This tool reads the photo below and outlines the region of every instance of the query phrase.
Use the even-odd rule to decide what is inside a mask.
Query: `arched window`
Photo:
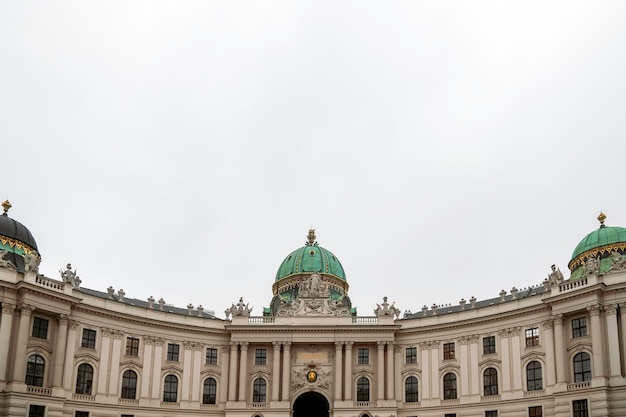
[[[91,395],[93,380],[93,367],[88,364],[84,363],[79,366],[77,372],[76,386],[75,390],[76,394],[84,394]]]
[[[43,387],[43,381],[45,366],[45,362],[42,356],[36,355],[31,355],[27,361],[27,366],[25,380],[26,384],[32,386],[36,386]]]
[[[257,378],[253,384],[253,402],[258,403],[265,403],[266,401],[267,388],[267,384],[265,380],[261,378]]]
[[[203,387],[203,395],[202,404],[216,404],[216,395],[217,383],[215,379],[211,378],[207,378],[204,382]]]
[[[457,399],[457,376],[453,373],[446,373],[443,378],[444,394],[444,400],[451,399]]]
[[[165,377],[164,382],[163,398],[163,402],[177,402],[178,380],[177,376],[169,374]]]
[[[366,402],[370,400],[370,396],[369,392],[370,388],[370,384],[368,379],[364,377],[362,377],[357,380],[357,401],[366,401]]]
[[[497,370],[494,368],[487,368],[483,374],[484,396],[498,395],[498,379]]]
[[[542,378],[542,367],[539,361],[532,361],[527,364],[526,369],[527,387],[527,391],[539,390],[543,389]]]
[[[591,368],[590,355],[585,352],[580,352],[574,356],[573,362],[574,370],[574,382],[591,381]]]
[[[121,399],[136,399],[137,381],[137,374],[132,370],[126,370],[123,374],[122,378],[122,382]]]
[[[405,402],[409,403],[410,402],[418,402],[418,379],[414,376],[409,376],[405,381]]]

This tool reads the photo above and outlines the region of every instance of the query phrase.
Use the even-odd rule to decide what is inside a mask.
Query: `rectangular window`
[[[367,348],[358,348],[357,353],[357,363],[360,365],[368,365],[369,363],[369,349]]]
[[[406,361],[405,359],[406,364],[413,364],[417,363],[417,348],[415,347],[410,347],[405,349]]]
[[[29,408],[29,412],[28,416],[31,417],[44,417],[45,413],[45,406],[37,405],[30,405]]]
[[[167,350],[167,355],[166,359],[167,361],[171,361],[178,362],[179,360],[179,354],[180,346],[177,344],[168,343]]]
[[[96,332],[95,330],[87,329],[83,329],[81,347],[92,349],[95,349],[96,337]]]
[[[528,416],[531,417],[543,417],[542,411],[542,407],[540,406],[534,406],[528,408]]]
[[[121,416],[119,417],[134,417],[134,415],[128,414],[121,414]]]
[[[445,416],[443,417],[456,417],[458,416],[454,413],[448,413],[443,415]]]
[[[263,348],[259,348],[255,350],[255,365],[260,365],[262,366],[267,365],[267,349]]]
[[[456,359],[455,358],[455,345],[454,341],[449,343],[444,343],[443,346],[443,355],[444,360]]]
[[[497,410],[488,410],[490,411],[485,411],[485,417],[497,417],[498,415],[498,414]]]
[[[127,337],[126,342],[126,355],[133,356],[138,356],[139,348],[139,339],[137,338]]]
[[[491,354],[496,353],[496,345],[495,336],[485,336],[487,337],[483,337],[483,354]]]
[[[217,356],[218,352],[217,348],[207,348],[206,353],[206,364],[209,365],[217,365]]]
[[[572,325],[572,338],[578,338],[587,336],[587,330],[586,317],[580,317],[578,318],[574,318],[571,323]]]
[[[76,411],[75,413],[75,417],[89,417],[89,412],[81,411]]]
[[[33,325],[32,330],[32,337],[43,339],[47,339],[48,326],[49,320],[38,317],[34,317]]]
[[[526,347],[538,346],[539,344],[539,331],[538,326],[534,328],[526,329],[525,332]]]
[[[587,417],[589,416],[587,399],[583,400],[577,400],[573,401],[572,405],[573,409],[573,417]]]

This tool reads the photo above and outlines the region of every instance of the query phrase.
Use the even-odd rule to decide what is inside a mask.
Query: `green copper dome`
[[[601,212],[598,218],[601,224],[599,228],[593,231],[583,238],[574,250],[568,266],[573,273],[572,278],[581,274],[573,274],[578,271],[588,258],[600,258],[600,271],[604,273],[603,269],[604,263],[608,267],[610,264],[608,257],[613,250],[619,253],[626,253],[626,228],[605,226],[604,223],[606,216]]]
[[[335,276],[343,281],[347,281],[343,267],[337,258],[333,253],[316,244],[314,230],[310,230],[307,243],[302,247],[290,253],[281,264],[276,275],[276,282],[291,275],[298,274],[316,272]]]

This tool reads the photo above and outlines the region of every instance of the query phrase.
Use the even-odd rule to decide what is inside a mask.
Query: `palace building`
[[[271,287],[272,299],[260,315],[254,317],[243,298],[229,307],[223,320],[199,307],[176,308],[156,299],[138,300],[111,288],[101,291],[84,287],[69,264],[56,279],[39,274],[40,249],[28,228],[7,215],[11,204],[5,202],[0,221],[0,416],[41,417],[185,417],[450,417],[625,416],[626,404],[626,228],[605,226],[605,215],[599,216],[600,226],[582,239],[572,253],[567,280],[554,265],[545,281],[529,288],[501,292],[499,298],[461,300],[458,305],[424,307],[420,312],[403,314],[385,298],[367,315],[358,315],[350,300],[346,274],[337,256],[317,243],[314,231],[310,231],[305,245],[289,253],[279,266]]]

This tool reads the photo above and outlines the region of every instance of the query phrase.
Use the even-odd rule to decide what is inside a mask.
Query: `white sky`
[[[3,178],[0,195],[14,204],[9,215],[29,227],[44,258],[40,270],[54,279],[68,261],[76,267],[85,287],[104,291],[110,285],[134,298],[160,297],[178,306],[201,304],[223,318],[223,310],[242,295],[258,315],[269,303],[276,270],[288,253],[303,245],[309,226],[316,228],[319,243],[340,258],[351,286],[349,294],[360,315],[368,315],[385,294],[403,310],[419,311],[423,305],[457,303],[462,298],[497,298],[499,291],[540,284],[555,262],[568,278],[567,264],[578,241],[599,225],[595,217],[604,209],[608,225],[626,225],[623,179],[626,139],[626,1],[433,1],[162,2],[4,1],[0,2],[0,162]]]

